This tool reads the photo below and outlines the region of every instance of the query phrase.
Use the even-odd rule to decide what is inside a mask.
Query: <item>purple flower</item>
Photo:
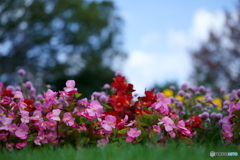
[[[108,84],[105,84],[103,87],[103,89],[108,89],[112,87]]]
[[[115,76],[122,76],[122,73],[120,71],[116,71],[118,72],[115,72]]]
[[[45,101],[44,101],[43,105],[46,107],[48,107],[52,105],[59,104],[59,103],[56,98],[57,94],[57,92],[53,92],[51,89],[47,89],[49,90],[45,93],[44,94]]]
[[[25,87],[29,89],[33,87],[33,85],[31,81],[27,81],[25,84]]]
[[[141,130],[137,130],[137,128],[129,128],[131,129],[127,132],[128,138],[127,136],[126,141],[131,142],[135,139],[133,138],[140,136],[141,132]]]
[[[19,69],[18,72],[18,74],[22,76],[25,75],[25,70],[23,69]]]
[[[186,84],[182,84],[181,89],[183,90],[187,90],[188,89],[188,85]]]
[[[179,90],[181,91],[178,91],[178,95],[183,96],[185,95],[185,92],[183,90]]]

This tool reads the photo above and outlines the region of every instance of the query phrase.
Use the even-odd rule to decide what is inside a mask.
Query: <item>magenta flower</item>
[[[153,132],[154,132],[158,135],[162,134],[161,133],[160,126],[156,125],[151,126],[153,127]]]
[[[168,106],[171,102],[171,99],[169,98],[165,98],[165,95],[163,93],[159,92],[157,94],[157,102],[153,103],[152,106],[154,108],[161,113],[165,115],[167,115],[169,111]]]
[[[73,90],[77,91],[77,88],[73,88],[75,87],[75,81],[73,80],[68,80],[66,83],[66,87],[64,87],[64,91],[67,92],[73,91]]]
[[[25,124],[23,123],[22,122],[15,132],[15,135],[21,139],[26,139],[27,137],[29,127]]]
[[[21,142],[20,142],[16,144],[16,148],[20,149],[26,146],[27,144],[27,142],[25,141]]]
[[[21,115],[21,122],[24,123],[29,123],[29,112],[24,110],[22,110],[20,111]]]
[[[10,125],[11,123],[13,119],[14,118],[7,117],[6,118],[2,118],[0,122],[3,124],[0,124],[0,130],[8,130],[9,123]]]
[[[91,116],[95,118],[100,117],[103,111],[103,107],[100,103],[96,101],[92,101],[86,110],[86,112],[87,112],[89,116]]]
[[[116,117],[111,115],[107,115],[106,117],[105,115],[105,120],[102,121],[102,127],[107,131],[112,131],[112,128],[115,128],[116,118]]]
[[[75,118],[73,118],[70,112],[65,112],[67,113],[64,113],[62,121],[64,122],[69,126],[73,126],[74,124],[74,122]]]

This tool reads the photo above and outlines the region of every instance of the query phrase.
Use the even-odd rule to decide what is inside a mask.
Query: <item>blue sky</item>
[[[114,0],[120,15],[124,19],[124,24],[122,28],[123,48],[128,54],[128,58],[124,64],[124,66],[121,70],[130,83],[134,84],[138,94],[143,92],[145,88],[149,89],[155,83],[163,84],[167,81],[171,81],[175,80],[180,84],[187,82],[190,83],[188,79],[190,75],[192,66],[189,54],[189,50],[199,46],[200,42],[205,40],[209,29],[214,28],[215,32],[220,32],[222,29],[222,25],[224,22],[224,8],[234,12],[236,0],[155,0]]]

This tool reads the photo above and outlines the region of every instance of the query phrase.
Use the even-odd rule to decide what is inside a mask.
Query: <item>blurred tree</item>
[[[14,1],[4,0],[0,0],[0,81],[12,83],[15,81],[16,72],[19,68],[23,68],[32,74],[27,79],[33,80],[32,76],[37,77],[35,83],[38,84],[50,83],[56,87],[55,89],[62,89],[65,84],[65,80],[71,78],[76,80],[79,91],[88,95],[96,89],[100,89],[103,84],[111,81],[113,74],[112,66],[117,62],[121,62],[125,55],[120,48],[120,28],[122,21],[117,14],[113,1],[60,0],[20,0]]]
[[[193,81],[199,85],[204,85],[211,88],[215,90],[221,87],[231,90],[235,88],[240,88],[240,26],[240,3],[238,3],[236,12],[231,12],[225,11],[225,22],[222,33],[218,34],[213,31],[210,31],[209,36],[207,41],[201,44],[200,48],[192,52],[192,58],[194,67],[194,71],[191,77]]]

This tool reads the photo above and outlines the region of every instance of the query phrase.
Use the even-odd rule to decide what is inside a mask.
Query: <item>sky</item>
[[[175,81],[180,85],[184,83],[190,83],[189,78],[193,67],[190,55],[190,51],[196,49],[200,46],[200,43],[207,39],[208,31],[213,28],[215,32],[220,33],[223,27],[224,19],[224,12],[227,8],[228,11],[234,12],[236,0],[114,0],[116,6],[119,14],[123,20],[122,32],[123,48],[127,52],[128,57],[124,63],[122,69],[120,70],[130,83],[134,84],[134,87],[139,94],[144,93],[144,89],[150,89],[154,84],[158,84],[162,85],[170,81]]]

